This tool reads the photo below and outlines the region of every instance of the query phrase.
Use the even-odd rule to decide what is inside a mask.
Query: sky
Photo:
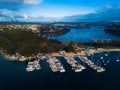
[[[46,18],[48,19],[52,17],[56,18],[58,19],[66,16],[79,15],[83,15],[93,13],[95,13],[102,9],[104,10],[104,7],[107,8],[119,7],[120,5],[120,0],[0,0],[0,20],[9,20],[13,19],[14,20],[38,20],[38,18],[42,20],[46,19]]]

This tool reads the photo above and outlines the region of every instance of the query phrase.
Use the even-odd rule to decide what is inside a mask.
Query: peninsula
[[[0,53],[8,59],[16,61],[24,61],[34,59],[38,53],[46,54],[50,54],[52,56],[62,56],[63,54],[59,53],[62,51],[63,53],[64,51],[66,56],[78,56],[80,55],[93,54],[91,53],[91,49],[89,53],[89,48],[94,48],[94,53],[107,52],[116,51],[120,51],[120,42],[119,40],[115,40],[105,41],[107,40],[101,41],[99,40],[95,42],[80,43],[60,42],[56,40],[50,40],[46,37],[49,36],[62,35],[67,33],[68,31],[69,33],[69,28],[62,27],[58,26],[48,25],[49,26],[34,24],[18,25],[14,24],[9,25],[5,24],[1,24],[0,27]]]

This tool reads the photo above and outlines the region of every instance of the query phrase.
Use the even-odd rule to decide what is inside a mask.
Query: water
[[[107,66],[103,66],[106,68],[106,71],[102,73],[95,73],[97,72],[87,66],[87,69],[79,73],[74,73],[76,72],[72,71],[70,65],[61,57],[57,57],[61,62],[65,68],[67,72],[63,73],[54,73],[51,71],[49,66],[47,62],[45,61],[40,62],[42,69],[38,71],[31,72],[27,73],[25,69],[27,65],[25,64],[27,63],[21,63],[13,62],[5,60],[1,55],[0,58],[0,90],[120,90],[120,86],[119,88],[120,82],[120,62],[116,62],[117,57],[119,53],[112,53],[108,56],[110,57],[105,57],[103,53],[99,54],[96,54],[93,59],[100,60],[100,57],[103,56],[105,60],[109,60],[110,62]],[[91,58],[90,56],[89,58]]]
[[[104,32],[104,28],[97,28],[83,29],[74,29],[72,28],[70,32],[64,35],[55,37],[49,37],[49,39],[56,39],[60,41],[75,42],[90,42],[97,39],[111,39],[120,40],[120,37],[109,34]]]

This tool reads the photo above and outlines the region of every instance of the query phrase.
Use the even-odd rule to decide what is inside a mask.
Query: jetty
[[[89,66],[98,72],[104,72],[106,70],[102,67],[97,65],[95,65],[95,63],[90,60],[85,56],[78,56],[78,58]]]
[[[53,57],[49,55],[48,57],[47,55],[47,62],[49,63],[50,67],[53,72],[61,72],[61,73],[65,72],[65,70],[63,66],[59,60],[55,57]]]
[[[76,72],[80,72],[86,68],[80,64],[72,57],[70,57],[64,56],[64,57],[68,64],[71,64],[69,65],[73,68],[71,69],[74,70]]]
[[[31,72],[35,70],[40,70],[41,68],[41,67],[38,60],[34,60],[36,61],[31,62],[33,61],[29,61],[27,66],[26,71]]]

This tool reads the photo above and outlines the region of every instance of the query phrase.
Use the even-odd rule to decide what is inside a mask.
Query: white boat
[[[65,72],[65,69],[61,69],[60,71],[61,73]]]
[[[103,59],[103,57],[100,58]]]
[[[103,54],[107,57],[108,55],[109,57],[109,53],[108,53]]]
[[[97,72],[104,72],[106,70],[103,68],[99,68],[98,67]]]
[[[30,72],[33,71],[34,71],[34,69],[32,65],[28,65],[28,68],[27,66],[26,71]]]
[[[119,58],[120,54],[120,52],[117,57],[116,63],[117,62],[119,62],[120,60]]]
[[[79,68],[80,69],[75,69],[75,72],[81,72],[83,70]]]
[[[108,64],[104,63],[105,66]]]
[[[41,68],[39,64],[34,66],[36,70],[40,70]]]
[[[120,60],[118,59],[117,58],[116,62],[119,62]]]
[[[109,59],[107,62],[108,63],[110,63]]]

